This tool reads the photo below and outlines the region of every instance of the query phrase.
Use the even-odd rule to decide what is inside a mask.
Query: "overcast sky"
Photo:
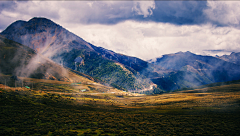
[[[189,51],[197,54],[208,55],[218,55],[229,54],[234,51],[240,53],[240,2],[236,1],[148,1],[111,1],[106,1],[31,1],[0,1],[0,31],[2,31],[10,24],[17,20],[23,20],[27,21],[34,17],[45,17],[51,20],[96,46],[100,46],[114,51],[120,53],[141,58],[145,60],[151,59],[165,54],[174,53],[181,51]]]

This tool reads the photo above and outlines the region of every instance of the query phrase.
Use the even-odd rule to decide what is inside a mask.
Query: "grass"
[[[101,87],[96,84],[86,85],[86,87],[90,86],[94,88],[92,92],[81,93],[77,93],[76,89],[67,82],[52,81],[48,83],[47,80],[39,80],[38,85],[47,88],[44,91],[36,89],[31,90],[18,87],[19,88],[9,87],[5,90],[5,86],[0,84],[0,135],[90,135],[178,135],[239,135],[240,109],[240,84],[231,84],[220,86],[209,87],[200,89],[182,91],[159,95],[150,96],[142,95],[134,96],[130,93],[123,93],[114,89]],[[99,92],[97,88],[106,89],[110,89],[110,91],[105,93]],[[70,92],[58,90],[71,89],[73,90]],[[35,81],[31,79],[28,81]]]

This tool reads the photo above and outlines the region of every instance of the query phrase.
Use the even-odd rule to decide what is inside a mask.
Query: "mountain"
[[[141,73],[144,69],[148,67],[148,63],[140,59],[116,53],[113,52],[100,47],[97,47],[85,41],[81,38],[70,32],[59,25],[48,19],[44,18],[38,18],[34,17],[28,21],[17,21],[13,23],[4,30],[1,34],[2,35],[9,39],[25,45],[35,50],[39,54],[54,61],[55,62],[65,67],[67,67],[84,74],[91,76],[99,80],[103,83],[116,87],[120,89],[136,90],[142,89],[149,88],[152,82]],[[81,63],[73,61],[78,57],[82,59]]]
[[[237,53],[233,52],[229,55],[224,55],[217,58],[227,61],[228,62],[229,62],[240,65],[240,52]]]
[[[178,89],[192,87],[207,84],[216,82],[220,82],[236,80],[240,79],[240,66],[231,62],[228,62],[222,59],[216,58],[211,56],[207,56],[197,55],[190,52],[177,52],[179,53],[163,55],[161,58],[157,58],[155,62],[153,62],[154,64],[162,67],[172,71],[167,74],[166,74],[161,77],[152,78],[152,81],[156,84],[157,84],[164,90],[174,90]]]
[[[48,19],[44,18],[37,18],[35,17],[28,21],[29,22],[23,21],[17,21],[13,23],[0,34],[4,36],[8,39],[13,40],[27,46],[48,57],[50,57],[58,52],[58,53],[65,52],[62,50],[67,50],[68,52],[74,49],[82,49],[89,50],[87,51],[93,50],[89,44],[81,38],[77,36]]]

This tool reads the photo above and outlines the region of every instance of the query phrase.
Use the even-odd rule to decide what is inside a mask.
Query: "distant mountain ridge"
[[[240,52],[237,53],[233,52],[229,55],[224,55],[217,58],[219,58],[228,62],[229,62],[240,65]]]
[[[157,58],[155,62],[153,62],[154,64],[170,70],[172,70],[173,71],[163,77],[153,79],[152,81],[160,86],[165,90],[173,90],[190,87],[217,82],[220,82],[236,80],[240,79],[240,65],[235,64],[230,61],[226,61],[220,58],[209,56],[196,55],[188,51],[189,52],[179,52],[174,54],[170,54],[164,55],[160,58]],[[226,56],[225,56],[225,58],[230,58]]]

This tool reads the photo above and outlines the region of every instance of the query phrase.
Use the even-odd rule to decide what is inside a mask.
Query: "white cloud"
[[[133,2],[129,1],[90,1],[92,2],[86,1],[73,1],[69,2],[56,2],[57,6],[62,8],[58,10],[59,12],[60,17],[61,21],[69,21],[77,23],[87,24],[92,23],[101,23],[106,24],[118,22],[118,19],[127,18],[131,17],[133,14],[131,10],[132,6],[133,6]]]
[[[144,17],[146,17],[152,15],[153,11],[152,13],[152,10],[155,9],[155,2],[153,1],[135,1],[134,3],[134,7],[131,9],[134,11],[139,15],[144,15]]]
[[[224,52],[208,52],[205,50],[221,50],[226,51],[223,53],[231,53],[227,51],[240,51],[239,44],[240,46],[240,39],[236,36],[240,34],[240,30],[232,27],[216,27],[210,24],[202,25],[203,26],[195,25],[186,25],[178,26],[166,23],[142,22],[130,21],[126,21],[115,25],[107,26],[109,25],[85,25],[67,26],[69,30],[78,35],[87,41],[97,46],[100,46],[112,50],[116,52],[138,57],[147,60],[153,58],[158,57],[164,54],[173,53],[181,51],[190,51],[194,53],[208,55],[220,55]]]
[[[45,17],[57,22],[81,23],[82,24],[96,23],[109,24],[113,24],[119,22],[119,20],[129,18],[133,16],[132,8],[134,3],[133,1],[77,1],[16,1],[15,3],[16,5],[9,11],[6,6],[0,13],[2,17],[1,19],[6,20],[11,20],[12,22],[16,20],[28,20],[34,17]],[[1,24],[6,26],[10,24]]]
[[[239,26],[240,24],[240,2],[238,1],[208,1],[208,7],[210,8],[205,9],[204,12],[210,20],[211,20],[220,24],[224,25],[228,25]]]

